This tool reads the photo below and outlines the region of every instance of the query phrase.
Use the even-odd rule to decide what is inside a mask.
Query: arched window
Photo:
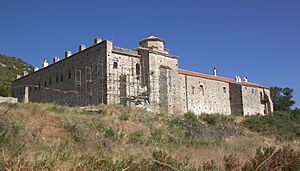
[[[138,62],[136,65],[136,75],[140,75],[140,64]]]

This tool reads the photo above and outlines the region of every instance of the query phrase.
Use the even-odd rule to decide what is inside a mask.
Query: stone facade
[[[17,98],[9,97],[4,97],[0,96],[0,103],[17,103],[18,101],[18,99]]]
[[[182,70],[178,68],[178,57],[169,54],[169,50],[165,49],[165,40],[151,36],[140,41],[140,47],[133,49],[127,49],[114,46],[110,40],[102,41],[98,38],[94,40],[94,45],[88,48],[83,45],[79,45],[79,52],[72,55],[71,52],[67,51],[64,59],[59,61],[57,57],[53,60],[54,63],[50,65],[45,61],[42,69],[37,70],[33,73],[17,79],[13,82],[12,93],[19,101],[30,102],[55,103],[64,105],[79,106],[98,104],[102,103],[107,104],[120,104],[144,107],[154,112],[174,114],[184,113],[191,110],[197,114],[206,113],[216,113],[242,115],[261,114],[267,114],[273,112],[273,106],[271,101],[269,88],[257,84],[211,75]]]

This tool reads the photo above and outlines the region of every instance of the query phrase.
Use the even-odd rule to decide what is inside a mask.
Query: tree
[[[288,111],[292,109],[290,108],[294,105],[295,101],[292,100],[293,96],[293,89],[287,87],[285,88],[276,87],[272,87],[270,88],[271,98],[273,102],[274,107],[274,111]]]
[[[2,84],[0,84],[0,96],[7,97],[10,95],[10,91],[8,87],[9,86],[6,86]]]

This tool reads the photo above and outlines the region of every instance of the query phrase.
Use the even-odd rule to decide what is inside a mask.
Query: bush
[[[232,116],[228,116],[221,114],[202,114],[198,117],[201,121],[202,120],[206,122],[210,125],[216,125],[220,123],[232,123],[234,119],[234,117]]]
[[[85,141],[84,133],[82,129],[79,127],[77,123],[70,122],[66,122],[64,125],[64,128],[69,132],[70,132],[71,135],[75,142],[82,143]]]
[[[197,120],[197,117],[194,112],[190,111],[188,111],[188,112],[183,115],[183,116],[186,120],[195,121]]]
[[[254,158],[253,158],[248,162],[244,165],[242,170],[262,170],[260,171],[267,170],[299,170],[300,168],[300,152],[295,152],[291,147],[287,146],[281,149],[277,150],[273,147],[267,147],[259,148],[256,150],[256,154]]]
[[[161,142],[162,138],[162,129],[151,129],[150,133],[151,135],[151,137],[150,137],[152,141],[155,141],[153,142],[157,143]]]
[[[138,143],[143,144],[144,142],[144,135],[143,131],[135,131],[137,132],[130,133],[128,139],[129,143],[134,143],[134,144]]]
[[[129,114],[124,113],[120,115],[119,118],[121,120],[128,121],[130,116]]]
[[[261,115],[247,117],[243,123],[243,125],[253,131],[260,132],[266,135],[270,135],[270,134],[276,137],[277,139],[282,140],[293,140],[300,139],[300,120],[299,113],[297,112],[284,112],[280,111],[282,112],[275,112],[274,114],[270,115],[261,116]]]
[[[120,129],[115,129],[111,127],[105,127],[103,122],[101,120],[96,127],[96,129],[104,133],[104,136],[111,139],[112,141],[117,142],[117,141],[120,142],[123,138],[125,134],[122,132],[118,130]]]
[[[10,88],[9,87],[2,84],[0,84],[0,96],[7,97],[10,95]]]

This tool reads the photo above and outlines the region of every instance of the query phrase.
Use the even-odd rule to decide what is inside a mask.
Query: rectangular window
[[[113,69],[117,69],[118,67],[118,63],[117,62],[113,62]]]
[[[92,68],[90,67],[85,67],[85,72],[86,86],[86,91],[87,95],[92,96],[92,90],[91,86],[92,80],[92,75],[91,71],[92,73]]]
[[[81,70],[75,70],[75,91],[78,91],[79,93],[81,86]]]
[[[86,81],[88,82],[92,82],[91,68],[92,67],[85,67],[85,71]]]
[[[204,94],[204,86],[202,85],[200,85],[199,90],[200,88],[200,92],[203,96]]]
[[[68,79],[71,79],[72,75],[70,70],[68,73]]]
[[[223,87],[223,93],[226,93],[226,87]]]
[[[140,64],[138,62],[136,65],[136,75],[138,75],[139,77],[140,73]]]

